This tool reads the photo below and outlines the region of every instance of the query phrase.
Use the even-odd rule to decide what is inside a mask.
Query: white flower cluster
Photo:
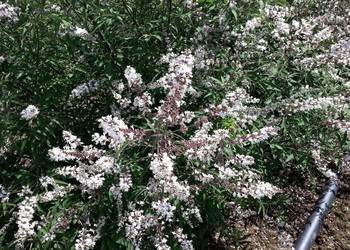
[[[4,187],[0,184],[0,195],[1,203],[5,203],[9,200],[9,196]]]
[[[164,153],[160,155],[155,155],[152,160],[150,165],[150,169],[153,173],[155,179],[159,180],[166,179],[172,176],[174,168],[173,167],[173,162],[167,153]]]
[[[41,184],[44,188],[46,188],[50,185],[55,186],[53,185],[57,185],[56,184],[55,180],[51,177],[47,176],[44,176],[39,179],[39,180]]]
[[[100,150],[90,145],[90,146],[83,145],[80,139],[70,133],[71,132],[64,131],[64,138],[67,144],[63,149],[57,148],[52,148],[49,152],[50,157],[56,161],[68,161],[75,160],[79,166],[69,166],[57,169],[56,172],[61,175],[66,176],[71,176],[77,179],[82,185],[82,190],[87,191],[97,189],[102,186],[105,179],[104,175],[119,172],[119,167],[115,164],[114,157],[110,155],[106,155],[106,152],[104,150]],[[83,160],[88,160],[88,164],[83,162]],[[76,147],[81,146],[81,150]]]
[[[319,97],[317,98],[311,97],[305,100],[302,100],[298,99],[292,103],[286,105],[285,109],[290,111],[292,112],[309,111],[317,109],[324,109],[332,107],[340,110],[345,109],[349,107],[347,103],[349,98],[346,97],[342,95],[336,95],[338,96],[328,97]]]
[[[199,46],[194,52],[194,59],[195,57],[194,63],[194,67],[197,69],[203,69],[207,70],[211,68],[209,67],[212,67],[215,61],[211,58],[208,58],[212,55],[211,53],[208,49],[207,51],[204,46]]]
[[[346,38],[342,39],[335,44],[332,45],[330,49],[330,52],[335,62],[346,66],[350,66],[350,39],[344,39]]]
[[[69,28],[64,25],[61,25],[60,28],[60,30],[58,34],[61,36],[66,36],[64,35],[68,34],[71,36],[76,37],[85,38],[89,40],[94,41],[96,40],[96,38],[90,34],[88,32],[86,29],[78,27],[69,27]]]
[[[182,249],[183,250],[194,250],[193,243],[192,245],[192,240],[188,240],[188,236],[187,235],[183,233],[183,229],[178,227],[178,229],[177,227],[173,233],[173,234],[180,244]]]
[[[27,120],[30,120],[34,118],[39,114],[39,110],[36,106],[32,105],[29,105],[27,108],[21,111],[21,117]]]
[[[132,186],[132,182],[131,175],[127,173],[121,173],[119,179],[119,189],[120,191],[125,192],[129,191],[130,187]]]
[[[255,132],[243,135],[237,135],[237,137],[231,140],[234,142],[245,145],[250,144],[255,144],[263,141],[268,140],[269,137],[278,135],[279,128],[277,127],[270,126],[266,126]]]
[[[247,183],[249,183],[253,181],[253,177],[254,178],[258,177],[256,173],[253,172],[248,169],[244,170],[238,170],[231,166],[229,162],[228,161],[225,165],[215,164],[214,166],[219,170],[218,177],[219,179],[224,180],[228,180],[239,179],[244,180],[246,176],[247,177],[249,176]],[[240,185],[240,182],[238,182],[237,185]]]
[[[156,201],[153,201],[151,205],[154,210],[156,211],[159,216],[159,218],[160,220],[165,219],[165,221],[167,221],[171,222],[174,215],[173,212],[176,208],[175,206],[170,203],[169,202],[169,198],[164,198],[164,199]]]
[[[159,183],[163,188],[165,193],[169,194],[169,198],[174,198],[185,201],[190,197],[190,193],[189,186],[185,183],[179,182],[177,176],[175,176],[173,172],[174,170],[173,166],[174,164],[172,160],[167,153],[162,153],[154,156],[151,162],[150,167],[151,170],[155,179],[159,181]],[[149,189],[152,190],[152,188]]]
[[[169,193],[169,198],[173,199],[177,199],[183,201],[187,201],[190,199],[191,195],[190,191],[190,187],[187,182],[181,182],[179,181],[177,176],[173,175],[168,179],[161,180],[160,183],[164,188],[164,193],[165,191],[168,195]]]
[[[79,146],[82,146],[83,144],[83,142],[81,142],[81,139],[71,133],[67,131],[63,131],[63,138],[67,145],[64,147],[67,148],[75,149]]]
[[[24,242],[27,237],[32,235],[35,233],[34,229],[37,224],[37,222],[36,221],[32,222],[32,221],[34,217],[34,212],[35,212],[34,208],[37,204],[38,198],[37,196],[33,196],[29,197],[25,197],[23,201],[18,204],[18,208],[17,219],[16,224],[18,225],[18,229],[16,233],[15,234],[16,240],[17,238],[17,243],[16,247],[19,248],[23,247]]]
[[[198,181],[199,181],[204,184],[207,184],[213,181],[214,179],[214,175],[212,174],[207,174],[203,172],[201,172],[195,169],[193,175],[194,173],[194,178]]]
[[[332,158],[323,156],[321,153],[321,151],[320,147],[321,143],[318,141],[312,141],[311,143],[311,147],[310,151],[311,155],[314,160],[315,164],[321,172],[323,174],[327,177],[329,178],[333,178],[337,179],[337,174],[330,169],[328,168],[329,164],[334,160]]]
[[[172,53],[165,55],[160,61],[164,63],[169,63],[168,73],[164,76],[159,79],[155,85],[163,88],[168,91],[166,98],[162,102],[161,106],[157,108],[157,119],[165,125],[174,125],[179,123],[180,115],[180,107],[185,103],[183,99],[187,93],[191,93],[195,92],[191,85],[192,71],[194,64],[194,57],[189,50],[188,50],[179,55]]]
[[[136,96],[134,99],[133,105],[138,108],[139,108],[140,111],[142,111],[144,110],[151,105],[152,105],[151,96],[148,92],[145,92],[141,95],[143,96]]]
[[[271,199],[276,193],[280,193],[281,191],[280,189],[267,182],[265,182],[258,180],[256,184],[255,182],[249,189],[248,188],[246,194],[249,195],[255,199],[260,199],[263,197],[267,197]],[[241,192],[243,197],[245,193],[242,188]]]
[[[348,138],[350,139],[350,122],[348,122],[344,120],[343,121],[331,119],[326,121],[325,122],[325,123],[332,126],[332,127],[336,127],[337,128],[342,132],[347,133]]]
[[[127,66],[126,71],[125,69],[124,75],[127,80],[129,88],[133,90],[136,90],[141,87],[143,83],[141,74],[137,73],[135,69],[133,67],[129,66]]]
[[[271,18],[276,26],[272,32],[273,37],[280,38],[280,35],[289,35],[291,26],[289,25],[291,24],[286,23],[286,18],[291,16],[294,11],[294,7],[281,6],[271,5],[266,5],[264,9],[263,10],[263,14],[265,18]]]
[[[9,220],[6,224],[5,223],[1,229],[0,227],[0,233],[2,236],[11,225],[12,225],[16,218],[16,213],[13,213]]]
[[[220,144],[226,139],[229,138],[229,134],[228,130],[220,129],[213,131],[213,135],[209,135],[209,131],[213,125],[209,123],[204,123],[200,129],[196,131],[194,136],[190,140],[188,143],[189,148],[185,151],[184,155],[190,159],[194,160],[198,160],[204,164],[210,164],[219,149]]]
[[[190,123],[193,119],[195,117],[195,113],[192,111],[185,111],[178,116],[180,116],[179,123],[181,125],[183,125],[185,123]]]
[[[98,149],[90,145],[87,146],[83,144],[80,139],[69,132],[67,131],[63,131],[63,137],[66,143],[66,144],[63,149],[56,147],[48,151],[49,155],[53,160],[58,161],[84,160],[85,159],[89,160],[92,162],[91,160],[97,157],[101,157],[105,152],[104,150]],[[76,148],[79,146],[83,147],[81,151]]]
[[[113,90],[113,95],[117,102],[121,107],[125,109],[129,107],[132,102],[130,99],[131,98],[123,98],[122,95],[114,91]]]
[[[47,191],[37,196],[39,197],[40,201],[47,202],[55,200],[60,197],[64,197],[69,191],[73,190],[73,186],[70,184],[69,184],[66,186],[59,186],[55,181],[53,178],[46,176],[40,178],[41,185],[46,189],[47,189],[48,185],[52,185],[54,189],[51,191]]]
[[[159,234],[152,237],[152,238],[154,245],[155,246],[157,250],[171,250],[170,246],[167,243],[167,237],[165,235]],[[160,230],[162,230],[164,227],[165,226],[161,226]]]
[[[317,7],[312,10],[305,7],[304,1],[294,1],[293,3],[282,5],[284,6],[267,4],[261,6],[261,15],[252,19],[241,25],[229,30],[222,35],[235,44],[232,57],[240,61],[242,54],[251,61],[245,61],[245,65],[255,64],[253,58],[261,58],[263,52],[265,56],[272,58],[276,56],[276,53],[271,53],[270,48],[284,53],[288,58],[291,53],[300,55],[293,60],[293,64],[300,65],[309,69],[318,74],[323,74],[331,80],[344,81],[344,76],[338,76],[338,68],[350,66],[350,55],[348,34],[349,26],[348,8],[338,1],[319,1],[314,3]],[[259,40],[274,41],[275,45],[267,44],[259,44]],[[272,67],[266,67],[266,71],[271,72]],[[235,65],[242,67],[241,62]],[[339,8],[340,4],[345,9]],[[255,31],[259,28],[259,32]]]
[[[79,85],[74,89],[71,92],[70,97],[69,95],[69,100],[71,100],[75,98],[79,98],[84,95],[86,95],[99,89],[101,85],[99,84],[101,83],[94,79]]]
[[[27,186],[23,186],[22,189],[18,194],[19,197],[25,197],[27,195],[32,195],[33,193],[33,191]]]
[[[170,53],[162,57],[161,62],[169,64],[168,73],[164,76],[158,80],[158,83],[165,89],[169,91],[168,95],[174,96],[178,90],[182,99],[185,94],[191,90],[190,83],[191,85],[192,70],[194,66],[194,62],[195,58],[194,57],[189,50],[179,55],[173,54],[175,53]]]
[[[1,3],[0,1],[0,21],[1,19],[5,20],[7,25],[15,22],[19,21],[18,14],[20,11],[18,7],[14,7],[6,3]]]
[[[257,119],[257,116],[249,114],[249,108],[243,105],[243,103],[258,103],[259,99],[251,97],[246,91],[245,89],[241,88],[237,88],[235,91],[229,92],[219,105],[214,109],[214,114],[222,118],[226,118],[228,117],[233,118],[238,121],[241,125],[247,122]]]
[[[66,176],[71,176],[73,177],[82,184],[82,190],[85,191],[97,189],[102,186],[105,179],[105,174],[109,174],[117,170],[115,169],[114,158],[111,156],[103,156],[98,159],[95,163],[90,165],[82,163],[83,162],[78,162],[78,166],[69,166],[57,169],[56,172],[61,175]]]
[[[257,44],[256,49],[261,51],[265,51],[267,50],[268,42],[266,40],[262,39],[261,39],[259,40],[258,41],[258,46]]]
[[[254,164],[254,158],[252,156],[248,156],[239,154],[237,154],[233,157],[230,157],[228,161],[228,163],[232,164],[233,165],[246,167],[251,165]]]
[[[76,27],[71,31],[68,33],[72,36],[82,37],[85,37],[89,35],[86,29],[81,28],[77,27]]]
[[[4,56],[0,56],[0,64],[6,61],[6,58]]]
[[[145,86],[143,82],[141,74],[137,73],[135,69],[128,65],[124,72],[124,75],[127,81],[126,87],[122,82],[117,81],[115,84],[115,88],[112,91],[113,95],[117,102],[120,106],[120,108],[125,110],[128,109],[128,111],[137,109],[141,111],[151,110],[149,108],[152,104],[151,95],[145,90]]]
[[[132,182],[131,175],[127,173],[120,173],[119,180],[119,184],[117,185],[112,185],[109,191],[111,192],[114,198],[118,201],[120,201],[123,192],[128,192],[131,186],[132,186]]]
[[[101,217],[97,224],[94,225],[95,229],[92,228],[88,229],[84,227],[78,232],[78,235],[75,244],[75,248],[76,250],[80,250],[93,249],[96,244],[96,243],[101,236],[100,235],[100,231],[103,226],[105,223],[105,217]]]
[[[187,128],[183,123],[189,123],[194,116],[194,113],[190,111],[181,112],[180,108],[185,102],[183,99],[187,93],[197,97],[201,94],[191,86],[192,70],[194,66],[195,57],[191,55],[191,50],[187,50],[179,55],[171,52],[163,56],[159,63],[168,63],[169,65],[168,72],[154,83],[147,86],[148,89],[163,88],[168,92],[166,98],[160,101],[161,105],[155,109],[158,111],[154,119],[160,121],[164,127],[169,127],[177,125],[182,125],[181,130],[186,132]]]
[[[342,13],[333,9],[333,10],[326,6],[327,11],[320,11],[314,15],[310,15],[301,19],[300,21],[294,21],[293,26],[294,33],[293,36],[300,38],[296,41],[290,40],[290,47],[296,52],[304,52],[308,50],[313,52],[311,56],[304,56],[299,59],[295,59],[294,63],[311,69],[316,73],[321,73],[328,70],[332,70],[331,79],[342,80],[335,72],[335,68],[341,65],[345,66],[349,66],[350,60],[348,32],[347,33],[348,28],[349,18],[345,11]],[[338,1],[331,2],[336,6]],[[326,4],[327,2],[321,2],[318,4]],[[325,9],[323,6],[319,9]]]
[[[256,17],[252,18],[253,19],[247,21],[244,28],[246,28],[243,30],[247,31],[251,31],[254,30],[260,26],[261,26],[261,21],[263,20],[259,17]]]
[[[193,3],[193,0],[185,0],[184,3],[185,6],[190,9],[195,6],[197,5],[197,3]]]
[[[75,245],[75,249],[77,250],[81,250],[92,249],[95,245],[97,240],[95,236],[91,234],[92,233],[88,230],[84,228],[83,228],[78,232],[78,236]]]
[[[62,9],[61,6],[56,4],[51,4],[51,3],[47,6],[45,6],[45,11],[50,11],[61,12]]]
[[[108,144],[109,148],[116,150],[118,150],[122,145],[128,141],[130,142],[142,138],[142,133],[136,130],[130,129],[128,127],[122,119],[110,115],[101,118],[98,120],[103,131],[103,135],[96,133],[93,136],[93,141],[99,144],[104,145]]]
[[[149,228],[150,228],[157,225],[158,224],[157,219],[157,217],[150,214],[144,215],[144,211],[143,210],[131,209],[127,216],[127,222],[125,226],[126,234],[127,239],[128,239],[135,249],[140,249],[139,246],[141,242],[143,236],[143,232]]]
[[[224,181],[234,180],[235,182],[234,190],[233,195],[237,197],[244,198],[252,197],[255,199],[260,199],[263,197],[268,197],[271,199],[274,194],[281,192],[281,190],[269,183],[259,180],[259,175],[248,168],[244,170],[239,170],[234,168],[230,166],[230,162],[228,162],[223,166],[216,164],[215,163],[215,167],[219,170],[218,178]]]

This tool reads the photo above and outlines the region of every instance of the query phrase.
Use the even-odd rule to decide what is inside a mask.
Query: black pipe
[[[309,250],[312,246],[321,227],[331,205],[334,199],[339,188],[339,185],[336,179],[331,178],[327,183],[324,189],[315,206],[313,211],[309,217],[303,231],[299,236],[294,246],[295,250]]]

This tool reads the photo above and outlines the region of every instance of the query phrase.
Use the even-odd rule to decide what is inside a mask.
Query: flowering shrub
[[[5,53],[0,56],[1,84],[1,142],[0,158],[2,166],[0,192],[3,215],[1,219],[1,244],[12,248],[93,249],[197,249],[206,247],[214,226],[220,228],[226,215],[227,205],[239,207],[249,201],[256,205],[277,197],[289,183],[289,177],[277,175],[283,168],[292,165],[294,175],[308,175],[320,170],[325,176],[336,176],[328,165],[334,162],[348,167],[348,155],[344,149],[348,146],[349,108],[348,46],[349,4],[333,0],[318,3],[311,1],[241,1],[104,1],[93,3],[82,1],[10,1],[0,4],[0,20],[5,39],[0,47]]]

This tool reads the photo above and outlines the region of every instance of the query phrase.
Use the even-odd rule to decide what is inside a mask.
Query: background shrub
[[[1,198],[3,215],[0,220],[2,245],[12,248],[59,249],[122,249],[129,248],[152,249],[206,249],[213,227],[224,233],[223,221],[227,215],[227,208],[255,206],[261,212],[268,203],[278,202],[282,189],[305,177],[320,172],[329,177],[335,175],[333,164],[348,168],[347,154],[349,122],[349,74],[348,3],[344,1],[214,1],[75,1],[8,1],[0,4],[0,73],[0,130]],[[288,172],[289,176],[278,174]]]

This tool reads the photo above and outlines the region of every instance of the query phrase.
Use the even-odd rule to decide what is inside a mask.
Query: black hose
[[[339,185],[336,179],[329,179],[324,189],[315,206],[313,211],[308,219],[303,231],[299,236],[294,246],[295,250],[309,250],[312,246],[321,227],[331,205],[334,199],[339,188]]]

